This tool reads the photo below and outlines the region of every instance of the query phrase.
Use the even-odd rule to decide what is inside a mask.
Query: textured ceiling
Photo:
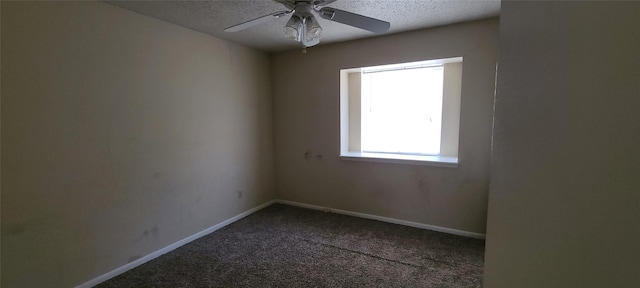
[[[225,28],[274,12],[287,10],[283,5],[273,0],[247,0],[171,1],[105,1],[114,5],[227,40],[269,52],[288,50],[299,48],[301,44],[284,38],[283,28],[289,17],[284,17],[265,24],[234,33],[224,32]],[[387,34],[486,18],[499,15],[500,0],[339,0],[327,6],[391,22],[391,27]],[[320,45],[361,38],[377,36],[376,34],[316,17],[323,29]]]

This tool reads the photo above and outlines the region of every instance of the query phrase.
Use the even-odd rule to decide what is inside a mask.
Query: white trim
[[[241,219],[276,202],[272,200],[262,204],[219,223],[204,230],[176,242],[136,260],[97,277],[75,287],[77,288],[90,288],[119,275],[169,252],[197,239],[202,237]]]
[[[440,66],[441,68],[444,64],[451,63],[458,63],[463,62],[463,57],[452,57],[450,58],[437,59],[429,60],[412,62],[404,63],[391,64],[357,68],[354,69],[355,71],[365,73],[377,72],[397,70],[420,68],[435,67]]]
[[[383,163],[419,165],[441,167],[456,168],[458,164],[458,157],[449,157],[434,155],[415,155],[397,154],[358,152],[342,152],[339,157],[343,160],[373,162]]]
[[[374,220],[396,224],[451,234],[480,239],[485,239],[485,234],[477,233],[414,222],[362,213],[325,207],[285,200],[277,200],[269,201],[237,215],[199,232],[153,252],[147,255],[79,285],[75,288],[90,288],[126,272],[169,252],[228,225],[275,203],[328,212]]]
[[[374,220],[396,224],[429,230],[451,234],[473,238],[481,239],[485,239],[485,234],[478,233],[454,229],[432,225],[409,221],[385,217],[362,213],[343,210],[307,204],[285,200],[274,200],[277,203],[288,205],[334,213]]]

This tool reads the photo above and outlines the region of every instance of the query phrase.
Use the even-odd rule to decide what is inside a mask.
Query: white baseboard
[[[143,257],[122,266],[86,282],[75,287],[77,288],[90,288],[103,282],[119,275],[156,258],[180,247],[186,244],[211,233],[245,217],[257,211],[273,204],[276,201],[272,200],[270,201],[255,207],[217,224],[204,230],[178,241],[163,248],[153,252]]]
[[[75,288],[90,288],[130,270],[193,241],[226,226],[270,205],[277,203],[311,209],[357,217],[424,229],[447,233],[462,236],[481,239],[485,239],[485,234],[477,233],[454,229],[397,219],[350,211],[343,210],[284,200],[272,200],[237,215],[197,233],[176,242],[156,251],[95,278],[79,285]]]
[[[343,210],[319,206],[284,200],[275,200],[275,203],[277,203],[311,209],[340,214],[362,218],[369,219],[412,227],[424,229],[467,237],[481,239],[485,239],[485,234],[478,233],[460,230],[437,226],[397,219],[362,213]]]

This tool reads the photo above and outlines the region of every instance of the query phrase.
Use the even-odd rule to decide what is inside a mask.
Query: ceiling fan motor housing
[[[274,0],[284,5],[289,9],[294,10],[297,6],[299,4],[305,3],[309,6],[313,8],[327,5],[336,1],[337,0]]]

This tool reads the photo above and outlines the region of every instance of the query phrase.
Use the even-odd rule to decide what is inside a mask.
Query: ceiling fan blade
[[[292,13],[292,11],[280,11],[274,13],[241,23],[224,29],[225,32],[235,32],[243,30],[257,25],[265,23],[284,16],[288,15]]]
[[[375,33],[383,33],[388,31],[390,27],[390,23],[388,22],[365,16],[337,9],[335,8],[325,7],[317,11],[321,18],[333,21],[352,26]]]

